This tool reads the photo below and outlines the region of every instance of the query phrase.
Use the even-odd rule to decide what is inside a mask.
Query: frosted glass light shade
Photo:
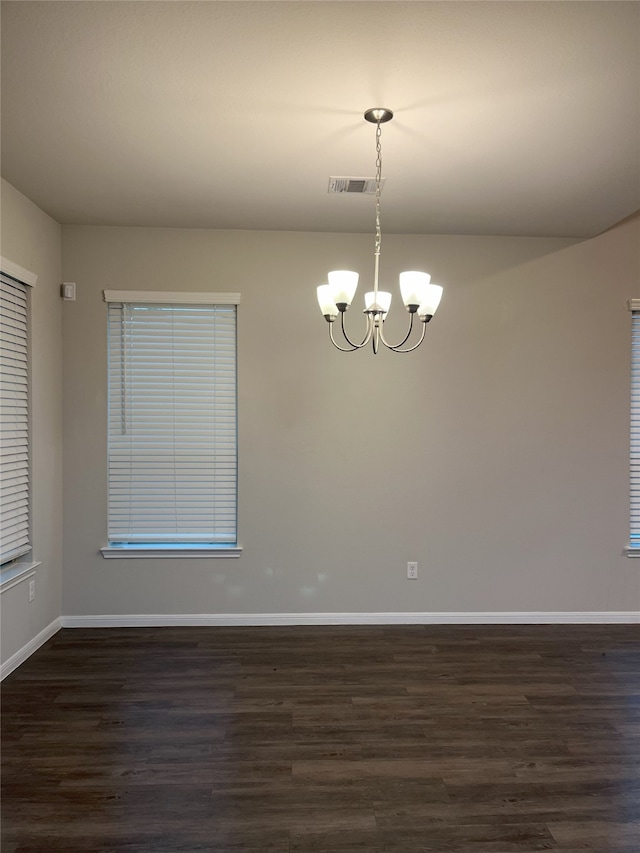
[[[443,291],[441,286],[434,284],[428,284],[425,297],[418,309],[418,313],[419,317],[423,317],[426,315],[434,315],[437,309],[441,299]]]
[[[401,273],[399,277],[402,299],[405,306],[413,305],[420,306],[425,300],[427,296],[427,290],[430,280],[430,275],[426,273],[418,271],[406,271]]]
[[[369,310],[376,301],[383,313],[383,320],[389,310],[392,294],[384,291],[378,291],[377,294],[373,291],[365,293],[365,310]]]
[[[332,289],[332,293],[335,304],[344,303],[350,305],[354,297],[358,282],[359,274],[356,272],[345,270],[338,270],[329,272],[328,277],[329,285]]]
[[[336,316],[338,315],[338,310],[333,297],[333,292],[331,286],[328,284],[324,284],[317,287],[317,296],[319,305],[323,315]]]

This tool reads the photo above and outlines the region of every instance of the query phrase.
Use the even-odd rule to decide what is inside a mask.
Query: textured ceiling
[[[395,111],[395,119],[383,127],[384,174],[387,180],[382,199],[383,231],[401,233],[593,236],[640,208],[640,3],[631,2],[190,2],[2,2],[2,176],[61,223],[360,232],[373,230],[373,198],[326,194],[329,175],[373,176],[376,130],[361,117],[366,108],[383,105]]]

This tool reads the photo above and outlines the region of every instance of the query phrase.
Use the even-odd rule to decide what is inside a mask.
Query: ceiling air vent
[[[375,195],[376,183],[375,178],[349,177],[329,177],[328,193],[333,194],[339,194],[346,193]],[[381,191],[384,186],[386,178],[381,178]]]

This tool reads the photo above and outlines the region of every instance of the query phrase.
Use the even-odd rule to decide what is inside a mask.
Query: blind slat
[[[630,467],[630,547],[635,548],[640,547],[640,311],[632,311],[631,359],[631,392],[630,447],[631,452]]]

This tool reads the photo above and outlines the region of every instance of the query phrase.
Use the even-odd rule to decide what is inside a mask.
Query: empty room
[[[2,853],[533,853],[636,853],[640,848],[640,414],[640,2],[405,2],[401,0],[101,0],[4,0],[1,4],[1,501]]]

